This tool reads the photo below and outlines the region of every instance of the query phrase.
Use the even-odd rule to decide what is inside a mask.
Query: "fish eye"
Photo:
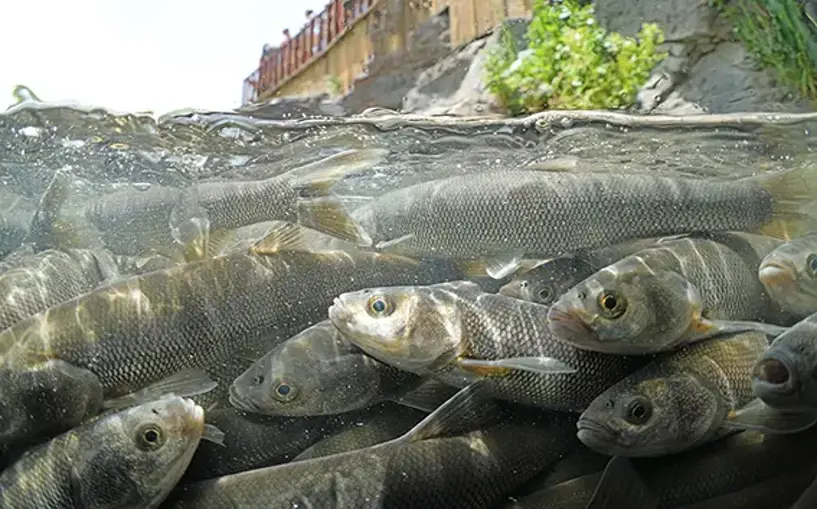
[[[273,390],[275,396],[279,401],[286,402],[292,401],[296,397],[297,393],[296,388],[289,383],[282,381],[277,383]]]
[[[609,290],[600,293],[598,299],[598,305],[602,315],[608,318],[616,318],[620,316],[625,312],[627,304],[625,298],[617,292]]]
[[[264,383],[265,377],[261,374],[254,376],[253,383],[256,385],[260,385]]]
[[[652,414],[652,409],[650,404],[648,401],[639,398],[629,403],[626,409],[625,418],[626,421],[632,424],[643,424],[649,420]]]
[[[810,274],[814,277],[817,277],[817,254],[810,254],[807,259],[806,263]]]
[[[146,424],[139,428],[136,434],[136,442],[138,447],[143,450],[148,451],[155,450],[161,447],[165,443],[165,438],[162,430],[157,424]]]
[[[538,292],[538,297],[543,301],[549,301],[551,297],[552,294],[549,288],[546,287],[541,289]]]
[[[379,295],[375,295],[368,300],[367,307],[369,314],[376,317],[381,316],[386,316],[390,315],[393,309],[388,300],[383,296]]]

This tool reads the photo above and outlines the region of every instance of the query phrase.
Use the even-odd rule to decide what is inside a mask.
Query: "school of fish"
[[[0,212],[0,428],[0,508],[17,509],[380,509],[815,508],[817,500],[817,169],[812,163],[738,179],[519,167],[430,180],[391,190],[351,207],[332,188],[353,173],[363,176],[390,156],[385,149],[351,149],[262,180],[206,181],[182,189],[159,186],[112,191],[66,212],[75,180],[69,171],[57,171],[39,202],[8,194]]]

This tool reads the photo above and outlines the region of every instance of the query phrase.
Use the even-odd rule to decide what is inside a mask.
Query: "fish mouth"
[[[548,320],[550,329],[553,334],[559,338],[569,342],[584,342],[588,340],[595,340],[598,338],[596,333],[587,322],[586,318],[579,310],[569,310],[559,306],[553,305],[548,312]]]
[[[610,450],[616,442],[617,434],[607,426],[603,424],[593,420],[585,418],[580,418],[576,424],[578,429],[577,436],[581,442],[590,448],[599,451],[603,451]]]
[[[769,286],[788,287],[794,285],[797,279],[796,272],[792,267],[787,264],[780,262],[769,262],[760,268],[758,274],[759,279],[764,285]]]
[[[798,404],[801,389],[800,378],[796,369],[796,365],[787,353],[778,351],[763,358],[754,368],[752,386],[754,394],[770,406],[779,407],[786,407]]]
[[[229,395],[228,400],[231,406],[239,410],[254,413],[260,413],[259,407],[242,393],[238,387],[234,384],[232,384],[229,389]]]

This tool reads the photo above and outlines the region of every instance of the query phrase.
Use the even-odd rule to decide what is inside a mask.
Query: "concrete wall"
[[[505,19],[529,16],[532,12],[533,0],[406,0],[398,2],[379,0],[369,11],[328,46],[326,51],[315,58],[298,72],[285,81],[276,89],[260,97],[261,101],[278,96],[302,96],[331,92],[330,79],[335,76],[340,82],[343,92],[349,91],[357,78],[368,72],[368,65],[374,56],[381,60],[385,54],[398,54],[406,51],[412,31],[430,17],[447,8],[451,27],[451,47],[456,48],[485,34]]]

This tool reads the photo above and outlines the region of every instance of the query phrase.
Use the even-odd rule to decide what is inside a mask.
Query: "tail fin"
[[[71,193],[71,189],[73,177],[70,171],[62,169],[56,171],[45,191],[41,197],[36,212],[33,217],[30,227],[27,241],[33,244],[36,251],[52,248],[79,247],[75,245],[80,243],[75,237],[75,233],[72,226],[60,218],[60,214]]]
[[[386,149],[363,149],[345,151],[304,166],[296,168],[283,175],[293,179],[293,187],[309,191],[313,195],[325,195],[330,188],[345,177],[353,173],[371,168],[383,161],[388,153]]]
[[[789,240],[817,230],[817,200],[817,163],[808,161],[795,168],[781,172],[751,178],[771,194],[773,201],[773,215],[771,221],[759,229],[761,233],[785,240]]]

